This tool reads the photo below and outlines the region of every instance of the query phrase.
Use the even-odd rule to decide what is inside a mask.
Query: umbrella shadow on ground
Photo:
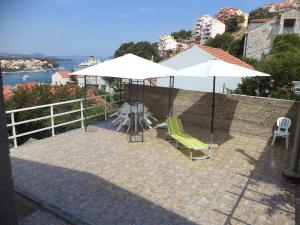
[[[247,202],[258,205],[249,210],[249,214],[253,213],[253,210],[258,210],[258,206],[263,219],[273,221],[277,214],[284,214],[292,220],[295,220],[295,214],[293,208],[295,207],[295,203],[293,195],[294,187],[289,187],[287,183],[281,178],[281,173],[283,164],[282,159],[284,152],[279,148],[271,150],[268,147],[268,151],[264,151],[257,160],[243,149],[235,149],[235,151],[243,157],[249,164],[254,166],[254,169],[250,171],[250,174],[235,173],[238,178],[246,182],[240,182],[240,184],[232,184],[232,186],[227,192],[229,195],[236,199],[233,207],[226,212],[216,209],[214,210],[222,215],[226,216],[226,220],[223,224],[225,225],[238,223],[243,224],[253,224],[253,220],[245,215],[238,213],[245,203]],[[284,191],[275,193],[270,190],[269,192],[262,190],[265,184],[271,184],[279,187],[280,190],[286,190]]]
[[[185,131],[205,143],[210,143],[211,113],[212,115],[212,93],[201,93],[197,96],[192,91],[190,96],[180,96],[180,92],[176,89],[175,95],[174,108],[174,115],[179,117],[182,121]],[[229,133],[234,116],[238,101],[229,98],[225,95],[221,94],[216,94],[215,103],[214,130],[213,140],[213,144],[220,145],[234,138]],[[159,129],[158,128],[157,137],[164,138],[167,130]],[[180,149],[184,155],[189,156],[189,151],[181,147]],[[201,151],[196,153],[197,154],[202,155]],[[175,147],[174,141],[170,141],[174,146]],[[185,108],[187,105],[190,107]]]
[[[41,204],[49,210],[58,214],[75,224],[156,224],[180,224],[195,225],[195,223],[142,197],[128,191],[102,178],[83,171],[78,171],[67,168],[50,165],[28,160],[12,157],[13,170],[23,172],[14,174],[14,180],[17,191],[25,192],[21,190],[35,190],[35,192],[26,193],[31,198]],[[34,174],[31,180],[24,174]]]
[[[187,109],[183,110],[184,111],[178,113],[178,116],[182,121],[186,131],[199,138],[208,144],[210,141],[210,136],[212,108],[212,93],[205,93]],[[216,94],[215,103],[214,126],[214,143],[220,145],[229,140],[233,138],[229,133],[234,116],[238,101],[229,98],[225,95],[221,94]],[[218,137],[218,133],[222,133],[222,138]],[[180,102],[177,106],[179,107]]]

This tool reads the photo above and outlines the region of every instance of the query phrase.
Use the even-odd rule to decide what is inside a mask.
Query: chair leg
[[[121,122],[118,127],[117,126],[116,131],[120,131],[121,127],[122,129],[123,124]]]
[[[272,147],[274,145],[276,137],[276,135],[274,133],[273,138],[271,145]]]
[[[288,150],[289,140],[289,136],[286,136],[286,150]]]
[[[119,118],[118,117],[112,121],[112,124],[115,125],[119,122]]]
[[[128,134],[131,127],[131,125],[128,125],[127,132]]]
[[[170,136],[168,132],[166,132],[164,136],[165,140],[168,140],[169,136]]]
[[[191,160],[194,160],[192,153],[192,151],[193,150],[189,149],[190,157]]]
[[[212,154],[211,153],[211,147],[209,145],[208,154],[208,158],[211,158]]]

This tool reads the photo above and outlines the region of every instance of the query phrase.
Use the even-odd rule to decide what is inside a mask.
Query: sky
[[[143,41],[156,42],[162,34],[166,34],[183,29],[188,29],[192,30],[194,23],[197,17],[205,14],[214,15],[219,8],[227,6],[234,6],[247,12],[272,2],[281,2],[277,0],[186,0],[79,0],[0,0],[0,52],[18,53],[29,54],[37,52],[52,56],[87,55],[94,55],[100,57],[107,57],[113,55],[115,50],[124,42],[135,41]]]

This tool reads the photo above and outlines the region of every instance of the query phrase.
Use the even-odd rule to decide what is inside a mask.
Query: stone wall
[[[274,38],[278,35],[279,30],[279,20],[277,19],[273,19],[273,20],[256,27],[248,32],[247,36],[245,54],[247,58],[254,58],[259,60],[261,59],[263,54],[267,54],[270,52]]]
[[[252,29],[250,28],[248,31],[247,39],[245,43],[246,50],[245,55],[248,58],[254,58],[260,60],[263,54],[268,54],[271,49],[273,42],[277,35],[284,34],[294,33],[300,35],[300,11],[296,9],[292,9],[280,15],[268,22],[264,23],[257,27]],[[284,19],[295,19],[295,25],[293,29],[284,28]]]
[[[275,126],[278,117],[285,116],[291,118],[292,122],[291,132],[294,133],[297,115],[300,106],[300,102],[248,96],[234,95],[216,94],[215,121],[215,130],[233,134],[239,134],[252,135],[264,137],[270,137]],[[205,129],[210,129],[212,93],[174,89],[174,114],[183,120],[184,126],[197,127]],[[145,87],[145,104],[149,109],[159,120],[163,121],[166,119],[168,110],[168,88],[158,87]]]

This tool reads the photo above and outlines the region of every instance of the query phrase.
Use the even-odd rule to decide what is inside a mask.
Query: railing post
[[[55,135],[54,120],[54,118],[53,105],[51,105],[50,108],[51,122],[52,136],[53,138]]]
[[[14,112],[12,112],[11,115],[11,119],[12,129],[13,137],[14,147],[17,148],[17,141],[16,132],[15,123]]]
[[[83,101],[81,98],[80,102],[80,106],[81,112],[80,110],[81,114],[81,128],[84,128],[84,112]]]
[[[105,106],[105,122],[107,119],[107,99],[106,94],[104,100],[106,101],[104,102]]]

